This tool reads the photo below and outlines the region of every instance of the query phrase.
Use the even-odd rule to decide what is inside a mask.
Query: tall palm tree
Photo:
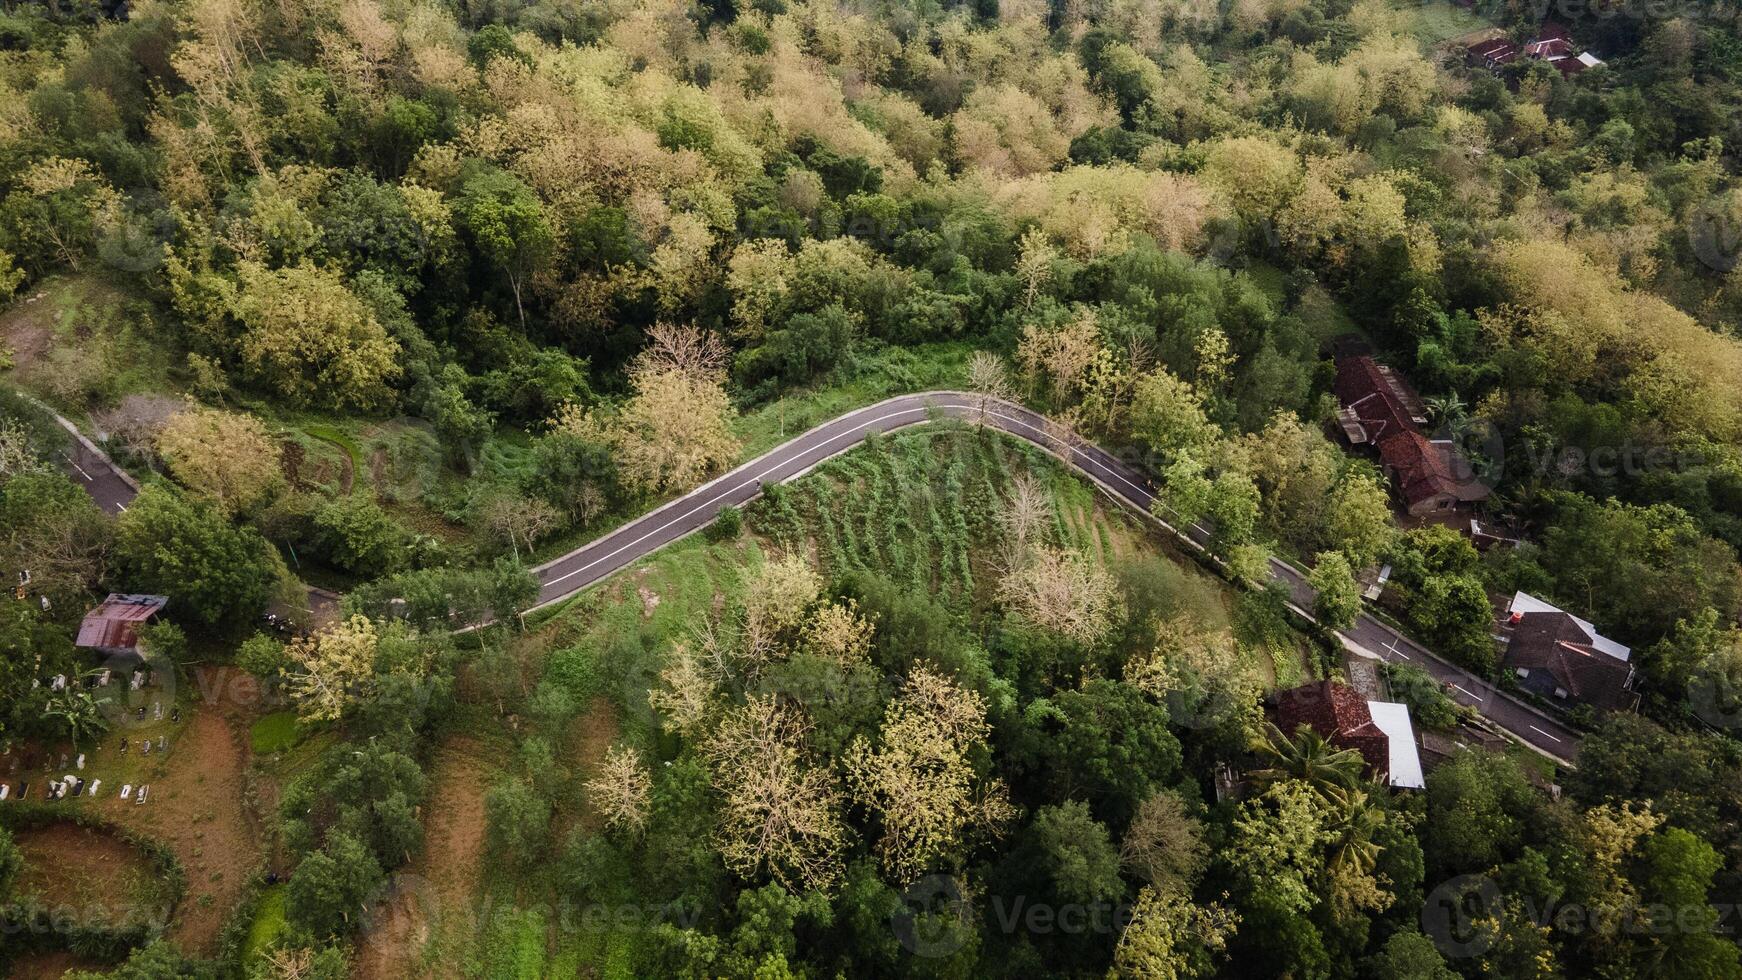
[[[1361,874],[1371,874],[1382,849],[1372,838],[1382,820],[1379,810],[1372,805],[1366,792],[1360,789],[1346,790],[1340,802],[1339,817],[1331,826],[1333,837],[1328,865],[1334,872],[1349,868]]]
[[[1461,437],[1469,428],[1471,420],[1467,406],[1456,392],[1451,392],[1443,396],[1435,396],[1422,399],[1435,426],[1442,427],[1454,437]]]
[[[1269,766],[1249,773],[1247,777],[1262,787],[1290,778],[1302,779],[1324,798],[1340,803],[1352,792],[1358,792],[1364,761],[1360,753],[1352,749],[1337,749],[1316,732],[1304,726],[1291,737],[1273,723],[1266,721],[1262,732],[1251,747]]]

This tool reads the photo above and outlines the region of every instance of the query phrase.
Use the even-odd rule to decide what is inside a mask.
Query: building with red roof
[[[1499,636],[1504,646],[1503,666],[1512,671],[1520,686],[1550,701],[1565,704],[1588,704],[1601,710],[1626,710],[1636,706],[1639,696],[1632,691],[1635,672],[1630,662],[1630,649],[1598,633],[1592,624],[1528,594],[1519,591],[1508,605]]]
[[[136,652],[139,629],[153,620],[168,604],[167,596],[132,594],[111,594],[100,604],[87,613],[81,623],[75,645],[80,648],[90,649],[111,654]]]
[[[1424,785],[1419,755],[1405,705],[1369,701],[1352,687],[1326,679],[1280,692],[1277,696],[1277,726],[1290,736],[1305,726],[1340,748],[1352,749],[1361,755],[1370,776],[1395,787],[1420,788]]]
[[[1428,422],[1420,398],[1400,375],[1366,355],[1339,359],[1333,391],[1340,405],[1338,425],[1351,445],[1370,445],[1377,451],[1382,466],[1408,513],[1417,516],[1446,511],[1487,498],[1489,491],[1477,478],[1467,459],[1449,442],[1428,439],[1420,431]]]

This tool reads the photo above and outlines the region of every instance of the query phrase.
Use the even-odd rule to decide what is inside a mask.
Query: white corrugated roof
[[[1582,53],[1577,56],[1579,61],[1588,67],[1596,67],[1606,63],[1587,51]]]
[[[1394,787],[1421,789],[1425,787],[1423,771],[1407,706],[1400,703],[1369,701],[1367,703],[1374,724],[1387,735],[1389,758],[1389,784]]]
[[[1630,648],[1599,634],[1592,623],[1571,614],[1567,614],[1592,638],[1591,646],[1599,651],[1624,662],[1630,661]],[[1509,612],[1518,614],[1536,612],[1563,613],[1564,611],[1546,602],[1521,591],[1516,593],[1509,608]]]

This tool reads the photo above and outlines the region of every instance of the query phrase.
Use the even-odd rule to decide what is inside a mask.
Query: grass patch
[[[1286,306],[1287,290],[1287,273],[1275,265],[1261,261],[1253,261],[1245,268],[1244,273],[1271,301],[1279,311]]]
[[[1352,333],[1367,335],[1350,316],[1339,301],[1320,286],[1312,286],[1303,293],[1294,311],[1313,337],[1322,342],[1340,335]]]
[[[1404,14],[1405,29],[1425,44],[1435,45],[1460,36],[1495,26],[1472,10],[1437,0],[1426,2],[1402,4],[1396,8]]]
[[[855,409],[900,394],[937,389],[958,388],[965,384],[967,359],[974,349],[969,343],[925,343],[908,347],[884,347],[861,355],[851,379],[839,384],[793,392],[745,412],[739,418],[734,430],[744,444],[740,459],[751,459],[818,424]]]
[[[255,914],[244,942],[242,954],[244,963],[252,962],[282,936],[288,927],[286,918],[287,886],[281,884],[268,887],[261,892]]]
[[[538,980],[546,975],[546,918],[542,910],[505,907],[498,914],[491,916],[478,950],[467,974],[478,980]]]
[[[295,712],[281,711],[264,716],[251,727],[251,739],[253,752],[257,755],[271,755],[286,751],[294,747],[301,740]]]

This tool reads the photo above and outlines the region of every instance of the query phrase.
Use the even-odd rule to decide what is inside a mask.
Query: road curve
[[[946,417],[979,422],[1036,445],[1086,476],[1116,500],[1149,517],[1190,546],[1202,550],[1209,534],[1200,525],[1178,528],[1156,518],[1149,509],[1155,497],[1142,471],[1096,446],[1051,435],[1045,417],[1013,403],[952,391],[934,391],[894,397],[829,420],[600,538],[534,569],[541,590],[535,608],[554,603],[594,584],[660,548],[711,523],[723,507],[740,506],[759,495],[764,485],[789,481],[862,443],[865,437]],[[1569,763],[1577,756],[1579,735],[1552,716],[1517,699],[1432,653],[1372,616],[1363,614],[1351,628],[1338,635],[1349,649],[1376,659],[1410,661],[1430,671],[1459,702],[1473,707],[1493,723],[1539,752]],[[1298,610],[1311,610],[1314,592],[1298,569],[1273,558],[1270,575],[1284,584]]]

